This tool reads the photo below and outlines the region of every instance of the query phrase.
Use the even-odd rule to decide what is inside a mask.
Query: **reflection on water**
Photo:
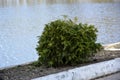
[[[27,6],[41,4],[54,4],[58,3],[61,4],[65,3],[69,4],[74,3],[85,3],[83,2],[92,3],[102,3],[113,2],[111,3],[116,2],[114,3],[120,2],[120,0],[0,0],[0,6],[4,7],[7,6],[24,6],[22,5]]]
[[[120,40],[120,14],[120,3],[118,3],[120,0],[5,0],[0,0],[0,48],[0,67],[5,67],[7,66],[20,64],[32,61],[37,60],[38,56],[37,56],[35,48],[37,44],[37,36],[38,36],[42,33],[44,26],[44,24],[61,17],[61,15],[67,15],[71,18],[75,17],[76,16],[78,17],[80,22],[86,23],[93,24],[97,27],[99,31],[98,36],[97,42],[99,42],[103,44],[106,44],[114,42],[119,42]],[[86,1],[88,2],[86,3],[85,1]]]

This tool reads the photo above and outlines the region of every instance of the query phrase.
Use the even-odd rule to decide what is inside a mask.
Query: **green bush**
[[[67,65],[72,65],[82,63],[89,59],[88,58],[101,49],[101,44],[97,43],[94,42],[96,42],[96,38],[97,34],[96,35],[97,29],[93,26],[95,25],[91,25],[83,24],[82,23],[76,24],[75,22],[71,20],[56,20],[54,21],[49,23],[45,25],[44,31],[43,32],[41,36],[39,36],[39,39],[38,44],[36,49],[38,52],[39,57],[37,65],[38,64],[40,64],[45,65],[50,67],[51,66],[55,66],[53,67]]]

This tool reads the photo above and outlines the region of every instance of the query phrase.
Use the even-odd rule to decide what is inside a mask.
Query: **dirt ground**
[[[44,66],[38,67],[36,67],[30,64],[23,65],[19,65],[14,67],[1,70],[0,71],[0,80],[28,80],[39,77],[44,76],[46,75],[55,73],[63,71],[74,68],[87,65],[90,64],[96,63],[99,62],[108,60],[113,59],[119,57],[120,57],[120,51],[103,51],[105,50],[102,51],[98,53],[93,57],[91,57],[91,62],[83,64],[81,64],[74,66],[67,66],[55,68],[51,67],[52,68],[48,68]]]

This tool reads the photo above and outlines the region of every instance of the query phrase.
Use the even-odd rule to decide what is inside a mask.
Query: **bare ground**
[[[81,64],[74,66],[67,66],[55,68],[51,67],[52,68],[48,68],[44,66],[38,67],[36,67],[30,64],[23,65],[19,65],[14,67],[1,70],[0,71],[0,80],[28,80],[39,77],[44,76],[46,75],[55,73],[63,71],[77,67],[83,66],[86,65],[95,63],[108,60],[113,59],[119,57],[120,57],[120,51],[102,51],[98,53],[97,54],[89,60],[91,60],[89,63]]]

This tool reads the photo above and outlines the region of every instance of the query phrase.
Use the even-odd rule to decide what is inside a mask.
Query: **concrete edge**
[[[41,77],[32,79],[33,80],[87,80],[92,79],[105,75],[113,73],[120,71],[120,58],[117,58],[107,61],[97,63],[81,67],[76,68],[61,72],[55,74],[51,74],[46,76]]]
[[[117,43],[106,44],[103,46],[111,46],[115,45],[120,44],[120,42],[115,42]]]
[[[104,49],[104,50],[109,51],[120,51],[120,49],[118,48],[116,48],[113,46],[120,45],[120,42],[115,42],[117,43],[107,44],[103,45]]]
[[[105,49],[103,50],[110,51],[120,51],[120,49]]]

